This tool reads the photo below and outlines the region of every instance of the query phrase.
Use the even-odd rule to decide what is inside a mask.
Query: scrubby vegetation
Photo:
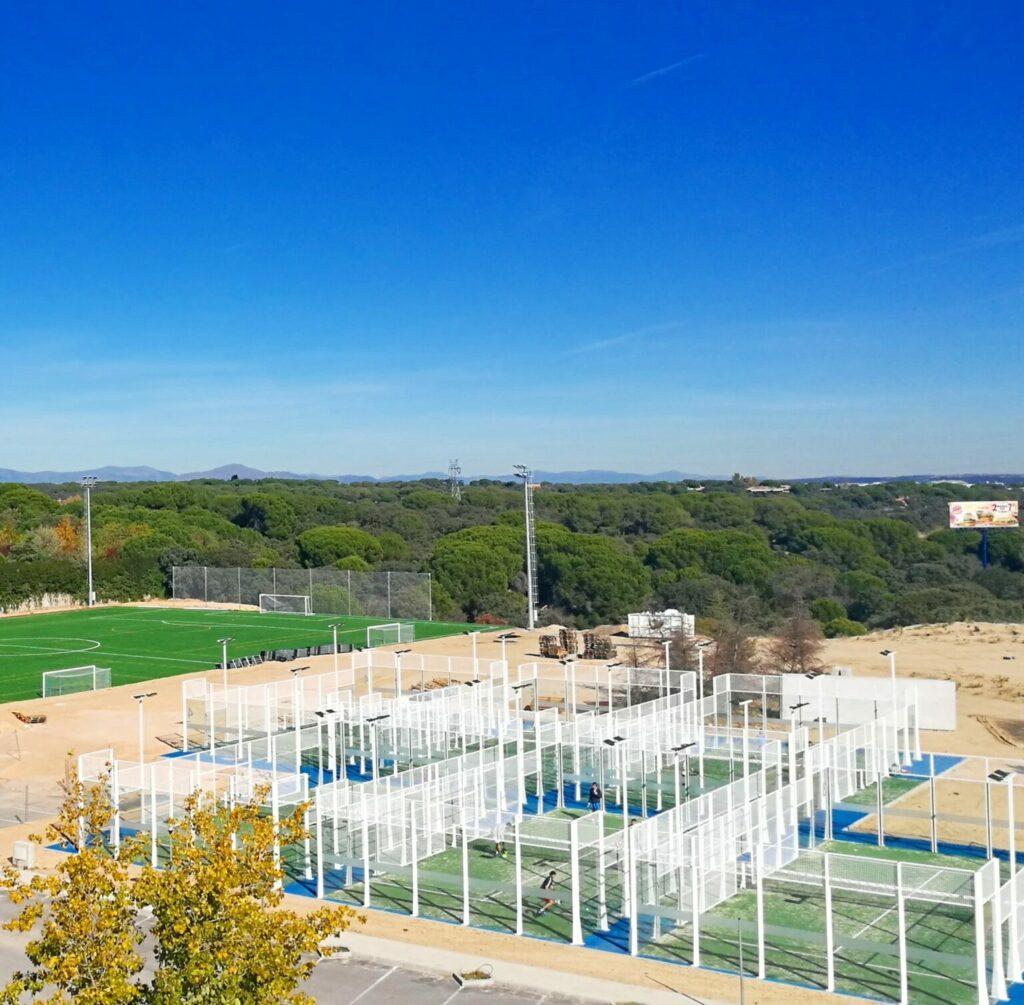
[[[1012,498],[1009,488],[899,483],[871,486],[795,485],[791,494],[753,496],[741,479],[699,487],[686,483],[589,486],[545,485],[536,493],[539,585],[546,620],[583,626],[622,619],[628,611],[656,605],[677,607],[720,622],[730,617],[751,626],[773,627],[797,608],[805,608],[828,636],[859,634],[867,628],[955,619],[1024,621],[1024,537],[1018,530],[991,533],[991,568],[983,570],[977,557],[979,534],[945,529],[948,501],[955,498]],[[481,481],[465,487],[461,504],[450,499],[440,482],[349,484],[265,480],[99,485],[92,494],[97,591],[106,599],[165,595],[174,564],[313,566],[428,570],[434,573],[436,616],[516,622],[524,617],[521,490],[511,484]],[[84,594],[82,503],[76,486],[0,485],[0,608],[46,592]]]

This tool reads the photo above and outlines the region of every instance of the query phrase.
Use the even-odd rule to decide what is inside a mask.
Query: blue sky
[[[1022,309],[1024,305],[1024,76],[1020,71],[1024,18],[1020,4],[740,4],[717,3],[322,4],[8,5],[0,15],[5,80],[0,103],[0,466],[36,469],[143,463],[184,471],[235,460],[266,468],[379,474],[440,468],[456,455],[467,473],[504,471],[521,459],[546,470],[593,467],[782,475],[1024,469]]]

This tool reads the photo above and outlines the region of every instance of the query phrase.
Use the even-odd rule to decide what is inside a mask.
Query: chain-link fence
[[[431,577],[429,573],[398,571],[355,571],[330,568],[296,569],[264,568],[220,568],[201,566],[175,566],[172,573],[173,599],[258,606],[260,594],[306,595],[310,597],[312,613],[432,621]]]
[[[38,820],[49,819],[56,815],[63,800],[63,793],[58,783],[30,781],[0,780],[0,828],[14,826]]]

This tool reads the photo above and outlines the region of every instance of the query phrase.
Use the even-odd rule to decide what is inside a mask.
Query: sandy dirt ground
[[[895,651],[898,676],[953,680],[957,687],[957,729],[953,732],[925,732],[921,737],[924,750],[1009,757],[1024,754],[1024,625],[955,623],[946,625],[918,626],[872,633],[858,638],[827,640],[823,656],[827,664],[852,667],[856,675],[888,676],[888,660],[878,654],[882,648]]]
[[[993,767],[1024,762],[1024,626],[955,624],[909,628],[826,642],[825,662],[852,667],[856,674],[886,676],[889,663],[877,653],[884,648],[896,650],[898,675],[951,679],[957,682],[958,715],[956,732],[923,734],[925,750],[991,755]],[[187,677],[207,676],[222,680],[221,670],[157,680],[148,688],[138,683],[104,691],[0,705],[0,783],[50,786],[63,775],[66,755],[111,747],[116,756],[134,761],[138,756],[138,708],[131,696],[145,689],[156,692],[145,707],[144,754],[147,759],[167,753],[179,742],[182,728],[181,681]],[[643,987],[672,987],[699,1001],[702,996],[727,1000],[736,996],[736,979],[707,972],[466,929],[371,911],[362,931],[391,939],[443,946],[480,954],[482,959],[501,959],[570,972],[590,973],[639,985],[640,1001]],[[983,815],[983,787],[951,779],[941,785],[940,810],[974,818]],[[747,1001],[761,1003],[810,1002],[823,999],[818,993],[747,982]],[[409,649],[433,655],[471,656],[472,642],[465,635],[410,644]],[[234,684],[288,679],[291,664],[275,663],[229,672]],[[538,660],[538,632],[517,631],[519,638],[506,644],[511,665]],[[13,841],[41,829],[41,823],[0,829],[0,855],[9,856]],[[477,656],[480,661],[501,659],[502,648],[495,631],[477,637]],[[927,786],[900,801],[900,807],[928,810]],[[327,656],[297,661],[313,673],[330,671],[334,658]],[[29,726],[18,723],[11,712],[46,713],[47,723]],[[927,834],[926,821],[899,821],[900,833]],[[977,824],[963,823],[963,840],[977,839]],[[402,686],[409,688],[419,681],[418,673],[405,673]],[[312,907],[312,902],[289,897],[296,908]],[[40,864],[54,863],[55,854],[42,852]]]

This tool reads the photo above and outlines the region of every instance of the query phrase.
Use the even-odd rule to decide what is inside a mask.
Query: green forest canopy
[[[545,621],[585,626],[623,620],[628,611],[670,605],[709,618],[733,616],[768,629],[797,604],[807,605],[830,634],[851,634],[872,627],[963,619],[1024,621],[1024,537],[1018,529],[991,533],[989,570],[978,562],[978,533],[945,529],[948,500],[1017,497],[1008,487],[905,483],[853,486],[819,483],[794,485],[791,494],[754,496],[736,479],[719,483],[646,483],[623,485],[543,485],[536,493],[539,586]],[[477,481],[465,486],[461,503],[450,498],[442,482],[341,483],[266,479],[258,482],[105,483],[93,489],[93,536],[97,590],[102,599],[123,600],[166,595],[173,564],[409,569],[434,573],[435,616],[519,622],[525,617],[521,489],[511,483]],[[0,607],[9,607],[46,592],[84,593],[82,503],[77,485],[0,485]]]

